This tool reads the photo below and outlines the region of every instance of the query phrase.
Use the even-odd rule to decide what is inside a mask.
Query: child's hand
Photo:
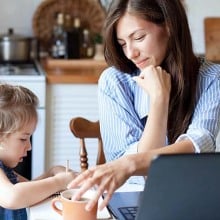
[[[61,172],[57,173],[54,177],[57,179],[59,184],[62,189],[66,189],[68,184],[73,180],[75,179],[75,178],[78,174],[78,173],[71,170],[67,171],[69,172]]]
[[[60,165],[61,166],[54,166],[50,168],[49,172],[49,176],[53,176],[61,172],[65,172],[66,170],[66,168],[65,167]]]

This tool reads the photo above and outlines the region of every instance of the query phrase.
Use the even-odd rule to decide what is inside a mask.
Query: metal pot
[[[7,34],[0,35],[0,61],[2,62],[21,61],[28,61],[30,58],[31,52],[31,48],[32,38],[23,36],[21,35],[14,34],[13,29],[9,29]]]

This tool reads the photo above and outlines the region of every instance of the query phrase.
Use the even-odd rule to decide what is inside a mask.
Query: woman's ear
[[[162,25],[164,33],[166,33],[167,36],[170,37],[170,29],[166,22],[165,21]]]
[[[167,24],[166,27],[166,31],[169,38],[170,36],[170,30]]]

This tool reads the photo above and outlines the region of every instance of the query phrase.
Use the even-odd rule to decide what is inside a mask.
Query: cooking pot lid
[[[18,34],[14,34],[14,32],[13,28],[9,28],[8,31],[9,32],[1,35],[0,36],[0,40],[3,41],[12,41],[23,40],[27,40],[28,38],[24,36]]]

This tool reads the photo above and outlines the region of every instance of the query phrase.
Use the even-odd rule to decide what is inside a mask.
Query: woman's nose
[[[139,52],[138,48],[137,48],[132,45],[127,45],[126,50],[126,54],[127,58],[131,60],[137,57],[138,55],[139,57]]]

